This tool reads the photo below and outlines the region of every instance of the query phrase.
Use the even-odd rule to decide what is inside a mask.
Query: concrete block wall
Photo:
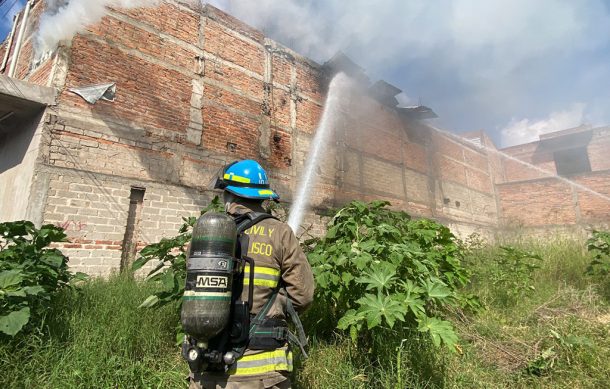
[[[127,227],[131,187],[145,190],[142,212],[137,221],[137,247],[142,248],[147,244],[159,241],[161,238],[175,236],[183,221],[182,217],[198,216],[201,209],[211,201],[211,194],[203,194],[194,189],[177,186],[154,184],[150,182],[119,179],[115,176],[61,168],[44,167],[44,171],[47,182],[47,197],[44,212],[44,221],[65,228],[71,242],[56,245],[70,258],[70,264],[75,270],[95,274],[106,274],[119,268],[124,244],[125,231]]]

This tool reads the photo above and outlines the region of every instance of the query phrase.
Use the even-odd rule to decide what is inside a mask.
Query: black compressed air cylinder
[[[200,217],[194,227],[192,239],[187,260],[187,275],[181,314],[182,325],[185,332],[201,342],[205,342],[217,335],[228,325],[231,311],[231,305],[233,274],[237,265],[237,261],[234,257],[236,241],[236,225],[232,218],[223,213],[207,213]]]

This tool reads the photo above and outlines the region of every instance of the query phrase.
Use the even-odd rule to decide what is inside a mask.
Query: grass
[[[38,387],[47,388],[80,388],[84,387],[109,388],[163,388],[184,386],[187,369],[182,362],[175,347],[174,328],[179,319],[175,307],[169,306],[158,312],[138,310],[137,306],[153,291],[153,285],[137,283],[127,277],[114,276],[107,280],[98,279],[88,282],[78,291],[66,291],[59,296],[41,331],[31,336],[0,346],[0,388]]]
[[[453,322],[461,337],[461,353],[452,353],[434,348],[428,339],[414,330],[386,331],[375,339],[368,349],[357,348],[344,335],[331,331],[325,319],[323,302],[318,302],[306,318],[312,342],[309,359],[300,365],[295,377],[295,388],[604,388],[610,380],[610,335],[609,280],[584,275],[589,259],[582,243],[568,240],[551,242],[521,241],[517,245],[542,255],[541,267],[530,274],[534,291],[518,294],[518,299],[506,298],[506,291],[492,281],[493,258],[499,255],[499,248],[484,246],[471,250],[467,262],[474,274],[469,291],[479,295],[485,308],[481,313],[447,312],[447,318]],[[115,275],[108,280],[94,280],[87,283],[77,292],[68,290],[59,296],[42,329],[33,335],[0,345],[0,388],[36,387],[51,388],[72,388],[90,386],[102,388],[151,388],[186,387],[187,366],[181,359],[173,337],[179,317],[175,306],[168,306],[158,311],[138,310],[136,306],[154,290],[154,286]]]

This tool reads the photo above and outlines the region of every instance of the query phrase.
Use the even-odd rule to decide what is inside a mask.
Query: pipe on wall
[[[33,4],[33,0],[28,0],[26,5],[24,14],[15,45],[15,48],[12,55],[10,67],[7,74],[10,78],[15,76],[17,63],[21,49],[22,44],[24,39],[25,32],[28,22],[29,14]]]
[[[0,67],[0,72],[4,72],[6,68],[8,62],[9,56],[11,50],[15,32],[18,20],[19,15],[15,15],[13,18],[12,28],[9,37],[7,47],[2,64]]]

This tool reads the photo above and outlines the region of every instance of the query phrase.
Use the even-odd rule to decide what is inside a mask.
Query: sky
[[[432,124],[457,133],[484,129],[500,147],[537,140],[539,134],[587,124],[597,126],[610,124],[610,0],[281,0],[212,0],[213,4],[265,32],[268,36],[322,64],[340,49],[365,69],[372,82],[381,78],[403,90],[400,100],[405,105],[427,104],[440,116]],[[8,33],[13,12],[7,9],[14,0],[7,0],[0,7],[0,16],[7,13],[0,21],[0,37]],[[51,21],[47,29],[57,35],[57,26],[66,26],[66,22],[59,23]],[[72,0],[86,10],[91,1]],[[103,2],[120,1],[132,5],[138,1],[118,0],[97,0]],[[15,10],[25,2],[18,0]]]

